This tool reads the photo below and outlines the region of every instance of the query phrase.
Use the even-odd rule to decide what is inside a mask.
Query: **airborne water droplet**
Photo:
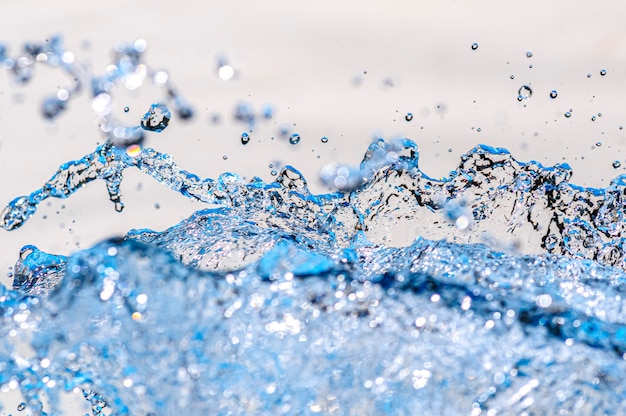
[[[471,49],[473,50],[477,50],[479,45],[477,44],[479,43],[474,42],[473,44],[472,42]]]
[[[405,119],[408,123],[409,122],[413,119],[413,114],[410,112],[406,114]]]
[[[550,93],[550,98],[553,99],[557,98],[558,94],[557,90],[552,90]]]
[[[571,117],[572,114],[571,111],[566,111],[564,114],[565,117],[567,118]]]
[[[241,142],[243,145],[247,145],[249,143],[250,139],[249,133],[243,132],[241,136]]]
[[[144,130],[159,132],[163,131],[168,125],[171,118],[171,114],[168,108],[163,104],[155,103],[151,105],[150,109],[146,112],[141,121],[141,125]]]
[[[22,411],[26,409],[26,403],[24,402],[22,402],[18,404],[17,409],[18,411]]]
[[[45,118],[49,119],[53,119],[62,113],[65,109],[66,100],[62,100],[55,96],[48,98],[43,102],[42,107],[42,113]]]
[[[615,160],[612,164],[612,165],[614,169],[619,169],[617,168],[621,167],[621,162],[619,160]]]
[[[321,142],[323,143],[327,143],[328,142],[328,138],[325,136],[321,138]]]
[[[607,72],[606,69],[601,69],[600,74],[601,76],[605,76]]]
[[[125,113],[128,113],[130,109],[129,108],[128,106],[125,106],[123,110]]]
[[[301,138],[299,134],[295,133],[291,135],[289,139],[290,144],[294,145],[298,144]]]
[[[519,88],[518,93],[518,101],[520,101],[528,99],[532,96],[532,90],[530,86],[528,85],[523,85]]]
[[[531,58],[533,55],[533,53],[529,51],[526,52],[526,57],[529,58]]]

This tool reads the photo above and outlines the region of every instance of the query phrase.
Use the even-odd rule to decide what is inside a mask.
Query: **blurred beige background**
[[[358,163],[374,134],[389,138],[405,135],[420,144],[422,170],[438,178],[456,167],[459,155],[480,143],[508,148],[519,160],[535,159],[547,165],[567,161],[574,169],[574,183],[602,187],[624,170],[611,167],[614,160],[624,161],[625,132],[618,127],[626,123],[626,30],[623,23],[626,3],[618,1],[402,1],[231,1],[227,2],[116,0],[106,2],[3,0],[0,10],[0,40],[10,46],[10,56],[18,56],[24,41],[41,41],[54,34],[63,34],[66,48],[96,74],[103,74],[114,45],[142,38],[148,42],[146,61],[150,67],[167,69],[175,85],[197,110],[196,118],[188,124],[175,119],[165,133],[149,135],[147,145],[172,154],[181,167],[200,175],[214,178],[224,170],[271,180],[269,164],[292,164],[306,175],[316,193],[326,191],[316,180],[319,169],[328,162]],[[62,73],[38,66],[34,81],[23,87],[14,85],[7,71],[0,71],[0,206],[43,185],[61,163],[89,154],[103,138],[96,128],[87,90],[69,105],[69,110],[50,125],[38,115],[42,99],[69,83]],[[10,286],[6,271],[14,264],[21,246],[31,243],[48,252],[67,254],[113,235],[122,235],[131,228],[165,229],[201,207],[137,172],[128,170],[122,187],[126,208],[121,215],[115,212],[102,183],[92,183],[67,200],[44,203],[32,220],[14,232],[0,231],[0,281]],[[274,119],[258,124],[247,147],[241,145],[240,136],[247,126],[233,122],[233,110],[239,101],[248,101],[259,112],[265,103],[275,107]],[[161,94],[156,89],[144,88],[139,94],[118,94],[116,102],[118,113],[128,104],[133,124]],[[224,82],[217,74],[216,57],[224,55],[237,72],[237,78]],[[278,126],[285,124],[302,136],[296,147],[278,138]],[[517,99],[518,89],[526,83],[532,87],[533,97],[520,103]],[[221,124],[211,122],[212,114],[221,114]],[[557,99],[548,98],[552,89],[559,90]],[[411,122],[404,121],[407,111],[415,115]],[[572,118],[562,115],[571,108]]]

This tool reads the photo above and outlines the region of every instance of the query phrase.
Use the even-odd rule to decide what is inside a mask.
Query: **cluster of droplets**
[[[52,120],[64,112],[71,98],[81,91],[84,77],[83,72],[75,60],[75,55],[71,52],[64,49],[62,45],[62,40],[60,36],[53,36],[44,42],[38,43],[24,43],[22,56],[13,58],[8,55],[8,49],[4,44],[0,44],[0,66],[8,70],[12,73],[14,81],[18,84],[27,84],[35,74],[35,66],[39,64],[61,69],[70,79],[69,85],[58,89],[56,93],[43,99],[41,111],[44,118]]]
[[[268,120],[272,119],[274,116],[274,107],[268,103],[264,105],[259,113],[256,112],[254,106],[250,102],[244,101],[240,101],[236,106],[234,110],[233,117],[236,122],[244,124],[249,131],[253,131],[257,124],[259,119]]]

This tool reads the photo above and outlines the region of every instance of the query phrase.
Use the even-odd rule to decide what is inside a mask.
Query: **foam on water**
[[[203,414],[487,414],[504,413],[619,414],[625,405],[626,312],[622,295],[626,287],[623,245],[625,177],[620,176],[604,189],[583,188],[570,183],[571,170],[566,164],[546,167],[536,162],[519,162],[505,150],[480,145],[467,153],[446,179],[432,179],[419,169],[417,144],[408,139],[372,142],[360,166],[329,165],[320,173],[323,181],[338,191],[324,195],[312,195],[305,179],[294,167],[286,166],[271,184],[256,178],[248,182],[231,172],[214,179],[199,177],[178,167],[171,156],[143,147],[134,154],[110,132],[106,143],[81,159],[63,164],[42,188],[11,201],[0,216],[4,229],[17,230],[47,197],[66,198],[93,180],[103,180],[118,211],[121,207],[119,188],[125,169],[136,168],[184,196],[210,205],[165,231],[132,230],[123,238],[108,240],[67,257],[45,253],[30,245],[23,248],[15,268],[13,290],[0,287],[0,390],[19,389],[31,414],[43,413],[42,396],[48,397],[48,414],[58,414],[60,393],[78,388],[92,404],[93,415]],[[148,130],[163,130],[169,121],[169,109],[158,103],[146,113]]]

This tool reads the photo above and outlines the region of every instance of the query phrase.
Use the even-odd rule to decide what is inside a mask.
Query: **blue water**
[[[95,415],[314,414],[623,414],[626,407],[626,313],[621,295],[626,289],[623,245],[625,177],[617,177],[604,189],[583,188],[570,183],[571,170],[566,164],[548,167],[535,162],[520,162],[504,149],[479,146],[467,152],[447,178],[433,179],[420,170],[418,145],[408,139],[372,142],[359,166],[329,165],[322,170],[320,179],[337,191],[326,196],[309,193],[306,179],[293,167],[284,167],[274,182],[245,181],[234,172],[203,179],[178,167],[170,156],[143,146],[143,131],[163,130],[174,119],[164,103],[151,106],[140,126],[118,126],[104,107],[106,142],[82,159],[65,163],[39,190],[11,201],[0,216],[0,225],[14,232],[36,212],[38,204],[49,197],[66,198],[94,180],[104,180],[116,209],[122,209],[119,187],[125,169],[138,169],[184,196],[206,203],[207,207],[163,232],[141,229],[65,257],[43,252],[32,246],[23,247],[14,270],[14,288],[0,288],[0,388],[21,390],[28,412],[58,414],[60,392],[81,388]],[[142,44],[119,50],[118,65],[136,76]],[[44,393],[50,404],[41,408]],[[126,74],[109,82],[124,82]]]

